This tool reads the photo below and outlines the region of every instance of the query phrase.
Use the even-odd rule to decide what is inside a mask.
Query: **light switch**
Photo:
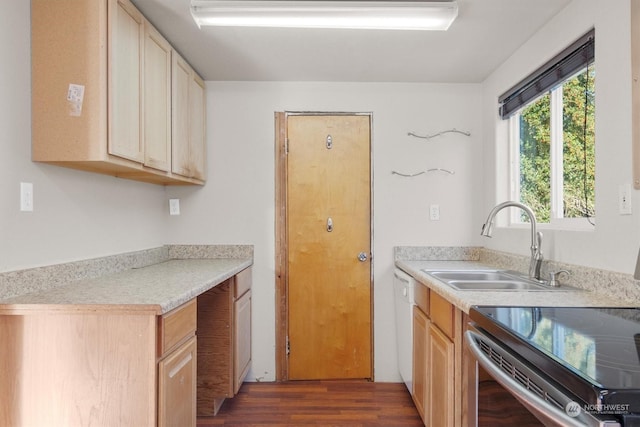
[[[170,215],[180,215],[180,208],[179,199],[169,199],[169,211]]]
[[[24,212],[33,212],[33,183],[20,182],[20,210]]]
[[[440,219],[440,210],[439,205],[437,205],[433,204],[435,205],[430,205],[430,220],[435,221],[441,220]]]
[[[619,186],[619,215],[632,215],[631,194],[631,184],[624,184]]]

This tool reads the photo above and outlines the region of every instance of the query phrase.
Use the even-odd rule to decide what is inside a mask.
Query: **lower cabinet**
[[[197,299],[198,346],[197,415],[202,416],[215,416],[225,399],[233,397],[238,391],[250,367],[251,355],[251,268],[247,268],[221,284],[201,295]]]
[[[430,426],[446,427],[454,425],[454,343],[437,327],[432,322],[429,326],[427,361],[427,370],[429,379],[428,384],[429,388],[427,393],[428,399],[427,405],[429,409],[425,418],[427,420],[426,424]]]
[[[0,313],[0,334],[2,341],[0,348],[0,396],[9,397],[0,399],[0,426],[84,425],[162,426],[195,427],[197,415],[214,415],[225,398],[233,397],[244,380],[251,362],[251,269],[248,268],[194,299],[159,317],[155,307],[125,305],[100,307],[84,306],[44,308],[40,311],[9,308]]]
[[[462,425],[462,411],[463,391],[461,385],[462,339],[461,328],[462,317],[460,311],[436,293],[421,285],[417,285],[416,302],[413,314],[413,400],[425,426],[434,427],[456,427]]]
[[[158,427],[171,426],[196,426],[196,340],[195,336],[158,363]]]
[[[188,426],[196,426],[196,416],[197,340],[195,335],[197,326],[197,301],[193,299],[188,302],[165,314],[158,317],[158,333],[157,344],[158,366],[158,427],[173,426],[177,427]]]

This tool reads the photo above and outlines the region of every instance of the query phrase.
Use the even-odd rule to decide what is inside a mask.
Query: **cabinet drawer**
[[[414,291],[415,304],[422,310],[424,314],[429,315],[429,296],[430,292],[429,288],[419,283],[416,283]]]
[[[431,321],[437,325],[443,333],[445,333],[450,339],[454,339],[454,306],[438,294],[435,292],[430,292],[429,305],[430,310],[429,314]]]
[[[197,307],[196,300],[193,299],[188,302],[164,315],[159,317],[158,322],[158,355],[159,357],[172,349],[186,338],[194,333],[196,329],[197,317]]]
[[[249,267],[244,270],[238,273],[235,277],[235,290],[234,294],[235,300],[241,296],[245,293],[251,288],[252,280],[252,274],[251,267]]]

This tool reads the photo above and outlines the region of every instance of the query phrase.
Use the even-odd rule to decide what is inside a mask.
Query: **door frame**
[[[374,380],[375,365],[374,324],[374,261],[374,239],[373,226],[374,222],[373,175],[373,112],[299,112],[286,111],[274,113],[275,124],[275,280],[275,343],[276,381],[289,381],[287,345],[288,323],[288,247],[287,224],[287,184],[288,180],[287,171],[287,122],[289,116],[325,116],[356,115],[369,117],[369,164],[370,176],[369,180],[370,204],[370,302],[371,324],[370,331],[371,353],[371,368],[370,379]]]

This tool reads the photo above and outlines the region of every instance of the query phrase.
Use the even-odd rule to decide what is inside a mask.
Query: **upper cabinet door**
[[[109,30],[111,34],[111,46],[109,52],[110,66],[109,91],[109,138],[108,153],[141,163],[144,161],[143,132],[141,116],[142,89],[144,38],[144,19],[141,13],[133,6],[129,0],[111,0],[109,4]]]
[[[201,180],[205,180],[205,101],[204,82],[187,63],[174,51],[172,60],[173,96],[172,101],[173,105],[172,118],[173,122],[172,131],[173,135],[172,142],[172,172],[184,176]]]
[[[174,51],[172,62],[173,95],[172,100],[173,109],[172,112],[172,119],[173,123],[172,130],[172,172],[178,174],[185,176],[190,176],[189,147],[189,92],[191,67]]]
[[[189,144],[190,156],[192,167],[192,173],[191,177],[196,179],[205,180],[205,158],[206,154],[205,143],[205,90],[203,81],[194,71],[191,76],[189,92],[189,101],[190,131]]]
[[[143,129],[144,137],[144,165],[163,171],[169,171],[171,160],[171,56],[172,50],[171,46],[149,22],[145,20],[144,47],[144,125]]]

